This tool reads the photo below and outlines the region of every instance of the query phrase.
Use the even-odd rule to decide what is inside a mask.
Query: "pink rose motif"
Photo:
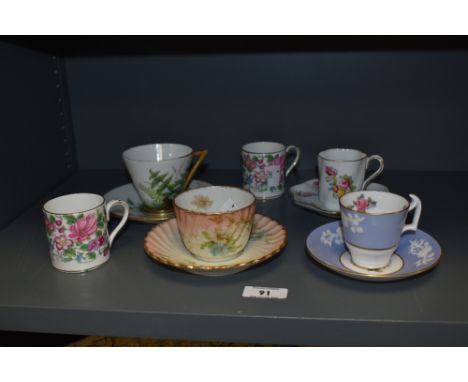
[[[339,188],[344,189],[342,190],[346,190],[348,189],[350,185],[349,180],[345,178],[346,179],[341,179],[340,183],[339,184]]]
[[[265,165],[263,164],[262,164],[258,167],[262,170],[265,169]]]
[[[62,221],[60,220],[56,220],[55,224],[59,227],[62,225]]]
[[[104,236],[100,236],[97,240],[98,240],[98,245],[100,246],[104,245],[105,241],[105,237]]]
[[[261,171],[254,174],[254,178],[256,183],[261,183],[267,180],[267,175],[265,171]]]
[[[50,234],[51,233],[55,230],[55,226],[53,222],[47,219],[45,219],[46,228],[48,233]]]
[[[245,158],[245,165],[251,172],[256,166],[256,162],[248,157],[247,155]]]
[[[320,184],[320,183],[319,179],[315,179],[317,180],[314,180],[312,185],[314,186],[312,187],[318,188]]]
[[[70,231],[69,238],[76,239],[82,241],[86,240],[89,237],[94,234],[97,228],[97,219],[95,215],[91,214],[78,220],[70,226]]]
[[[336,176],[337,174],[337,170],[334,168],[330,166],[326,166],[325,169],[326,174],[329,176]]]
[[[60,228],[59,229],[59,233],[63,233],[64,232],[64,228],[62,227]]]
[[[285,159],[286,158],[283,154],[283,156],[279,156],[269,163],[272,165],[280,165],[280,166],[284,165]]]
[[[87,250],[89,251],[93,251],[94,250],[98,247],[99,243],[98,244],[98,239],[93,239],[95,240],[90,241],[88,244]]]
[[[72,246],[73,245],[73,241],[71,239],[67,239],[65,235],[56,236],[54,240],[56,248],[60,251],[65,250]]]
[[[369,205],[369,201],[367,199],[363,198],[360,198],[355,201],[355,206],[357,211],[360,212],[365,212]]]

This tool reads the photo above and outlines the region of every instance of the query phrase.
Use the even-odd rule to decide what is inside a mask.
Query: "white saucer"
[[[240,255],[233,259],[221,261],[214,263],[203,261],[193,256],[185,247],[181,239],[178,228],[176,219],[171,219],[156,226],[149,231],[145,237],[144,242],[144,249],[148,256],[154,260],[163,264],[195,274],[206,276],[223,276],[240,272],[257,264],[264,262],[280,252],[285,246],[287,242],[287,233],[285,228],[279,223],[271,218],[256,214],[254,218],[254,224],[249,242]]]
[[[333,211],[323,208],[320,203],[318,195],[319,179],[312,179],[294,186],[289,189],[289,194],[294,204],[309,210],[311,210],[325,216],[333,218],[340,218],[340,211]],[[380,191],[388,192],[390,190],[385,186],[378,183],[370,183],[367,190]]]
[[[159,216],[152,215],[146,212],[142,208],[143,204],[141,199],[132,182],[115,188],[107,192],[104,197],[107,202],[113,199],[118,199],[126,201],[129,205],[130,211],[129,220],[147,223],[158,223],[163,220],[174,217],[170,214],[162,218]],[[194,179],[191,182],[188,188],[193,189],[210,186],[210,183]],[[111,215],[115,217],[123,217],[123,207],[122,209],[117,206],[111,211]]]

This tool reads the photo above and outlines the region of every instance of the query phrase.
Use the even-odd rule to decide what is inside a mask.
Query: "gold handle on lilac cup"
[[[404,226],[402,230],[402,233],[409,231],[416,231],[417,229],[421,213],[422,208],[422,204],[420,199],[415,195],[414,194],[410,194],[411,202],[408,211],[410,211],[414,210],[414,214],[413,219],[411,223]]]
[[[191,155],[195,157],[198,156],[198,158],[194,164],[193,165],[188,174],[182,189],[181,191],[185,191],[189,185],[196,171],[201,164],[203,160],[204,160],[208,153],[208,150],[200,150],[198,151],[194,151]]]

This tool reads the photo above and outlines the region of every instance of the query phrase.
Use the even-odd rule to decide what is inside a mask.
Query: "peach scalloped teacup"
[[[250,237],[255,213],[255,196],[250,192],[240,188],[225,186],[212,186],[186,191],[178,195],[174,200],[174,208],[180,234],[185,247],[195,256],[200,259],[209,262],[223,261],[234,258],[239,255],[246,245]]]

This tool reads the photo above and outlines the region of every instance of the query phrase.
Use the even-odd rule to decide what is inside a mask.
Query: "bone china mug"
[[[102,196],[89,193],[78,193],[61,196],[50,200],[43,205],[43,212],[52,264],[56,269],[66,272],[85,272],[96,268],[108,261],[110,257],[110,249],[117,234],[123,227],[128,219],[129,207],[125,201],[119,200],[111,200],[107,204]],[[114,230],[109,235],[107,224],[110,218],[110,209],[117,205],[122,206],[124,210],[124,215]]]
[[[243,187],[253,193],[259,199],[270,199],[280,197],[284,192],[286,179],[290,172],[297,164],[300,158],[300,149],[296,146],[286,146],[280,143],[270,142],[254,142],[243,145],[241,150],[242,160]],[[285,163],[287,155],[292,151],[295,151],[295,156],[290,166],[286,169]]]
[[[159,143],[133,147],[123,152],[122,156],[133,183],[145,206],[147,211],[156,213],[159,211],[172,211],[172,201],[176,195],[185,190],[189,184],[197,169],[208,153],[207,150],[195,151],[190,147],[182,144],[166,143]],[[193,156],[199,157],[190,170],[189,169]]]
[[[369,183],[379,175],[384,170],[384,162],[382,157],[378,155],[367,156],[366,154],[354,149],[349,149],[335,148],[323,151],[318,154],[318,167],[320,180],[319,189],[319,201],[323,209],[331,211],[340,211],[339,198],[349,192],[362,190],[366,190]],[[379,166],[377,170],[364,180],[365,172],[372,160],[379,161]]]
[[[390,261],[392,255],[398,247],[402,233],[416,230],[419,222],[422,207],[420,199],[416,195],[410,194],[411,203],[401,196],[389,192],[373,191],[362,191],[348,193],[340,198],[340,208],[344,241],[351,255],[352,261],[358,266],[369,269],[377,269],[385,267]],[[408,212],[414,210],[414,216],[411,224],[405,224]]]

